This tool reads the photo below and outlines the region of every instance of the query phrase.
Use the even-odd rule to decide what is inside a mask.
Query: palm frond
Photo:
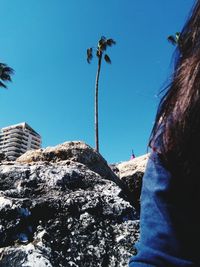
[[[117,43],[112,39],[110,38],[109,40],[108,38],[106,42],[108,46],[111,46]]]
[[[7,67],[7,64],[0,62],[0,68],[2,68]]]
[[[104,58],[107,63],[111,64],[111,60],[107,54],[105,54]]]
[[[98,45],[97,50],[105,51],[106,49],[106,39],[104,39],[105,37],[104,38],[100,37],[102,38],[98,41]]]
[[[4,83],[0,81],[0,87],[2,87],[6,89],[7,87]]]
[[[1,76],[0,77],[1,80],[6,81],[11,81],[11,76],[8,74],[3,72]]]
[[[176,38],[172,35],[170,36],[168,36],[167,39],[172,45],[176,45],[177,43],[177,42]]]
[[[182,42],[181,39],[182,41],[181,35],[180,31],[179,33],[178,31],[175,35],[176,41],[179,46],[180,46]]]
[[[93,57],[93,49],[92,48],[88,48],[87,51],[87,62],[90,63]]]
[[[101,46],[101,50],[104,51],[106,51],[107,47],[106,42],[103,42]]]
[[[4,72],[10,75],[14,74],[14,70],[10,67],[7,66],[3,68],[3,72]]]
[[[14,72],[14,70],[8,66],[6,66],[8,65],[4,63],[0,63],[0,87],[7,88],[7,86],[1,81],[7,81],[11,82],[12,80],[11,81],[11,76]]]

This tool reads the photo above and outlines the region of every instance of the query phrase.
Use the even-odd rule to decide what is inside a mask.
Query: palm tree
[[[98,114],[98,99],[99,83],[99,79],[101,67],[102,59],[103,55],[108,47],[110,47],[117,43],[112,39],[107,39],[106,37],[102,36],[100,40],[98,41],[98,45],[96,49],[96,55],[98,59],[98,65],[96,77],[95,86],[95,148],[98,153],[99,151],[99,135]],[[87,62],[90,63],[93,57],[93,48],[88,48],[87,51]],[[105,61],[110,64],[111,64],[111,62],[110,58],[106,53],[104,56]]]
[[[0,63],[0,87],[7,88],[7,85],[6,87],[5,82],[10,81],[11,83],[11,75],[13,75],[14,71],[13,69],[8,66],[6,66],[8,65],[4,63]]]

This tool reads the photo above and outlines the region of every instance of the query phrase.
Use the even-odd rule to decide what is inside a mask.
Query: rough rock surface
[[[6,161],[9,161],[8,157],[2,152],[0,150],[0,163],[2,163]]]
[[[31,150],[24,154],[15,161],[22,163],[47,162],[59,162],[65,160],[69,160],[74,162],[78,162],[83,164],[96,173],[97,173],[102,177],[114,181],[123,191],[124,196],[126,196],[127,200],[132,204],[133,204],[132,200],[132,196],[130,191],[127,185],[121,181],[108,165],[105,159],[98,153],[88,145],[83,142],[79,141],[72,142],[66,142],[55,147],[48,147],[44,149]]]
[[[3,162],[0,166],[0,267],[23,267],[94,266],[113,267],[127,266],[130,256],[135,253],[133,246],[139,235],[139,224],[137,212],[126,199],[123,189],[116,184],[117,179],[103,158],[90,147],[81,142],[71,142],[52,148],[28,152],[15,162]],[[23,210],[28,214],[25,218],[21,215]],[[22,234],[25,234],[26,240],[21,239]]]
[[[142,182],[143,175],[145,170],[147,161],[149,156],[149,154],[144,154],[146,155],[141,156],[125,162],[120,163],[115,166],[114,170],[117,170],[116,174],[127,184],[133,198],[133,204],[137,211],[139,211],[140,207],[140,198]]]

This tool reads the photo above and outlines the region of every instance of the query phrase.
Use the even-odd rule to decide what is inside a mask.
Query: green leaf
[[[169,42],[173,45],[180,45],[180,32],[176,32],[175,35],[172,35],[167,38]]]

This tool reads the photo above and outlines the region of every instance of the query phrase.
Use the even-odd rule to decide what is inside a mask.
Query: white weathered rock
[[[5,196],[0,196],[0,212],[2,209],[9,208],[13,205],[11,204],[13,204],[11,200],[10,199],[3,197]]]
[[[142,183],[143,174],[144,174],[146,166],[149,156],[149,154],[145,154],[145,155],[132,159],[128,161],[117,164],[113,167],[113,168],[120,179],[125,182],[129,189],[132,195],[133,203],[134,207],[136,208],[139,213],[140,209],[140,198]]]
[[[29,152],[14,162],[0,165],[0,216],[0,267],[32,267],[45,266],[50,267],[81,266],[103,266],[107,267],[126,266],[130,257],[134,252],[133,244],[138,238],[138,216],[135,210],[127,200],[126,192],[114,182],[118,179],[112,172],[104,159],[90,147],[82,143],[74,142],[43,150]],[[22,245],[17,240],[20,233],[25,233],[28,237],[28,244]],[[19,211],[27,208],[28,219],[24,219]]]
[[[144,173],[146,167],[147,161],[149,157],[149,154],[145,154],[145,155],[140,156],[125,162],[120,163],[117,165],[115,166],[118,168],[119,172],[119,177],[121,178],[131,176],[135,174],[137,172],[142,172]]]

